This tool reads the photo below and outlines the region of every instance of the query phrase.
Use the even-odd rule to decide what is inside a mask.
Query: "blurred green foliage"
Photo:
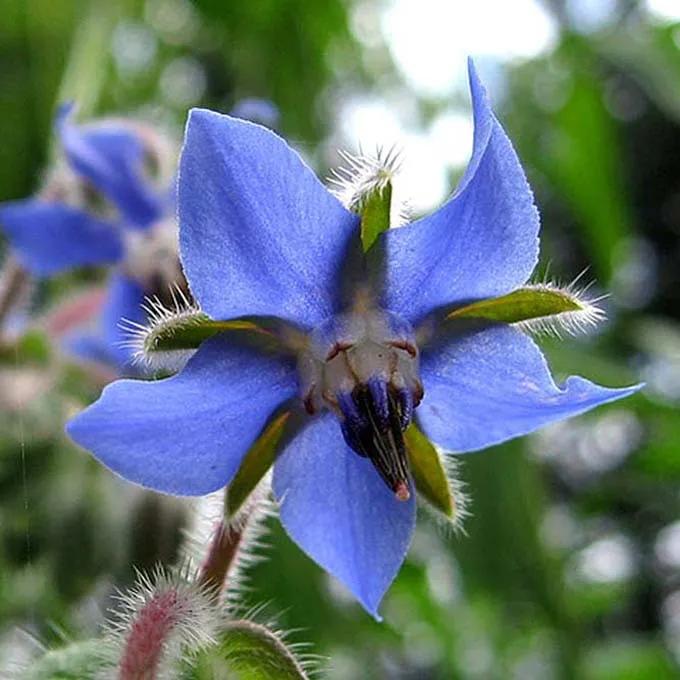
[[[473,502],[464,535],[453,535],[424,512],[409,559],[385,601],[385,624],[375,623],[290,542],[273,519],[267,559],[253,569],[248,604],[266,603],[295,640],[312,642],[314,652],[331,658],[326,673],[330,678],[584,678],[588,680],[677,678],[680,649],[680,529],[678,525],[680,466],[680,244],[680,25],[654,24],[627,2],[600,31],[584,35],[573,31],[556,2],[551,3],[562,32],[551,53],[502,69],[507,87],[498,112],[525,163],[543,218],[543,267],[568,280],[592,262],[592,276],[612,292],[609,324],[592,339],[544,343],[558,377],[573,371],[614,386],[647,379],[646,393],[545,433],[464,459],[462,475]],[[353,4],[336,0],[260,0],[253,2],[154,0],[4,0],[0,28],[0,122],[0,200],[22,197],[36,190],[50,154],[52,113],[57,102],[74,97],[84,115],[137,113],[179,134],[188,105],[198,104],[225,111],[246,95],[271,99],[282,111],[281,131],[311,153],[331,130],[330,91],[342,85],[350,63],[354,80],[372,86],[361,59],[362,47],[349,29]],[[48,646],[93,633],[116,588],[131,583],[133,570],[176,559],[187,505],[125,485],[67,442],[61,433],[64,418],[95,397],[100,384],[81,366],[51,367],[49,349],[35,336],[8,355],[0,348],[0,644],[2,655],[31,646],[13,631],[19,626]],[[97,273],[85,273],[38,286],[33,299],[38,313]],[[441,102],[422,99],[416,103],[425,120]],[[398,77],[387,60],[385,67],[393,81]]]

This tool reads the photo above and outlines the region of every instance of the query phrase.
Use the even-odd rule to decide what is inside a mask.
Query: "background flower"
[[[132,121],[106,120],[78,126],[72,122],[73,104],[61,106],[55,120],[55,127],[66,164],[55,168],[36,197],[6,203],[0,207],[0,222],[20,263],[34,276],[44,277],[87,265],[117,265],[117,271],[110,277],[106,298],[93,330],[71,331],[65,341],[66,347],[81,358],[112,366],[123,373],[133,371],[131,350],[125,346],[125,330],[120,326],[123,319],[139,323],[147,319],[142,307],[146,295],[166,295],[172,285],[179,285],[181,278],[175,244],[172,191],[172,150],[169,142],[152,130]],[[151,176],[151,167],[156,169],[157,178]]]

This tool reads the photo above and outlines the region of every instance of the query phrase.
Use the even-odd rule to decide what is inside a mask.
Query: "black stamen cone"
[[[407,500],[409,496],[409,470],[403,433],[409,423],[405,421],[401,403],[396,394],[392,394],[392,389],[385,385],[383,391],[373,386],[359,385],[351,394],[338,398],[345,419],[342,425],[342,432],[348,445],[361,456],[369,458],[384,481],[400,500]]]

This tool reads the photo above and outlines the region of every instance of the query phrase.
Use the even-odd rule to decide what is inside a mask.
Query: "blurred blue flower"
[[[176,231],[172,214],[174,207],[170,186],[174,177],[160,188],[147,171],[150,161],[160,164],[163,151],[159,137],[149,130],[130,121],[108,120],[77,126],[72,121],[73,105],[68,103],[59,109],[54,123],[68,167],[56,171],[37,196],[0,205],[0,221],[16,258],[35,277],[46,277],[77,267],[89,265],[119,265],[109,281],[108,291],[98,328],[90,333],[75,333],[66,339],[66,346],[80,357],[116,366],[121,370],[130,371],[131,350],[123,345],[124,331],[119,327],[122,317],[141,324],[146,320],[141,307],[145,296],[154,293],[157,276],[149,267],[149,257],[164,249],[162,266],[168,267],[167,259],[177,260]]]
[[[272,129],[277,129],[280,117],[280,113],[278,107],[269,100],[258,98],[244,98],[236,102],[230,113],[231,116],[259,124]]]
[[[247,318],[277,319],[290,330],[281,335],[281,354],[219,336],[205,342],[180,374],[157,382],[119,381],[106,388],[100,399],[67,426],[72,438],[124,478],[169,494],[202,495],[226,486],[233,478],[247,452],[275,413],[286,408],[299,415],[299,427],[282,445],[274,465],[273,489],[286,531],[315,561],[346,584],[366,609],[377,617],[377,606],[405,557],[415,524],[416,505],[402,433],[413,419],[436,444],[456,453],[479,450],[631,394],[637,388],[607,389],[576,376],[557,386],[537,345],[517,328],[504,324],[470,326],[452,322],[438,324],[433,338],[423,345],[418,330],[429,323],[438,310],[508,293],[526,282],[537,262],[539,219],[529,187],[512,145],[490,109],[484,90],[471,64],[470,77],[475,127],[473,155],[454,196],[434,214],[382,234],[378,246],[385,263],[378,273],[361,251],[358,218],[331,195],[283,140],[263,128],[202,109],[190,114],[179,174],[180,245],[184,267],[194,297],[213,319]]]

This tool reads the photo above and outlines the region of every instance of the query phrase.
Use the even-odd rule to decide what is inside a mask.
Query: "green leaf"
[[[575,294],[567,289],[561,289],[545,285],[537,285],[521,288],[501,297],[478,301],[455,310],[449,313],[447,318],[452,319],[468,318],[481,319],[498,322],[513,323],[554,316],[565,313],[582,312],[586,313],[594,308],[579,300]]]
[[[413,423],[405,433],[405,440],[411,472],[418,492],[426,500],[437,510],[452,520],[456,514],[456,506],[447,475],[438,453],[432,444],[427,438]]]
[[[307,676],[291,651],[278,636],[264,626],[248,621],[236,621],[228,624],[227,628],[219,635],[217,645],[199,654],[191,661],[188,669],[183,676],[184,680],[249,680],[305,680]]]
[[[361,217],[361,236],[364,252],[368,251],[381,233],[390,228],[390,216],[392,196],[392,186],[390,181],[385,181],[363,197],[358,211]]]
[[[271,421],[247,453],[236,475],[227,489],[225,505],[225,515],[227,519],[233,518],[273,463],[277,451],[277,447],[283,433],[290,414],[288,411],[279,415]]]
[[[91,640],[83,642],[75,643],[61,649],[49,651],[36,662],[21,676],[23,680],[81,680],[85,678],[95,677],[104,670],[110,668],[110,661],[106,658],[105,649],[100,640]]]

